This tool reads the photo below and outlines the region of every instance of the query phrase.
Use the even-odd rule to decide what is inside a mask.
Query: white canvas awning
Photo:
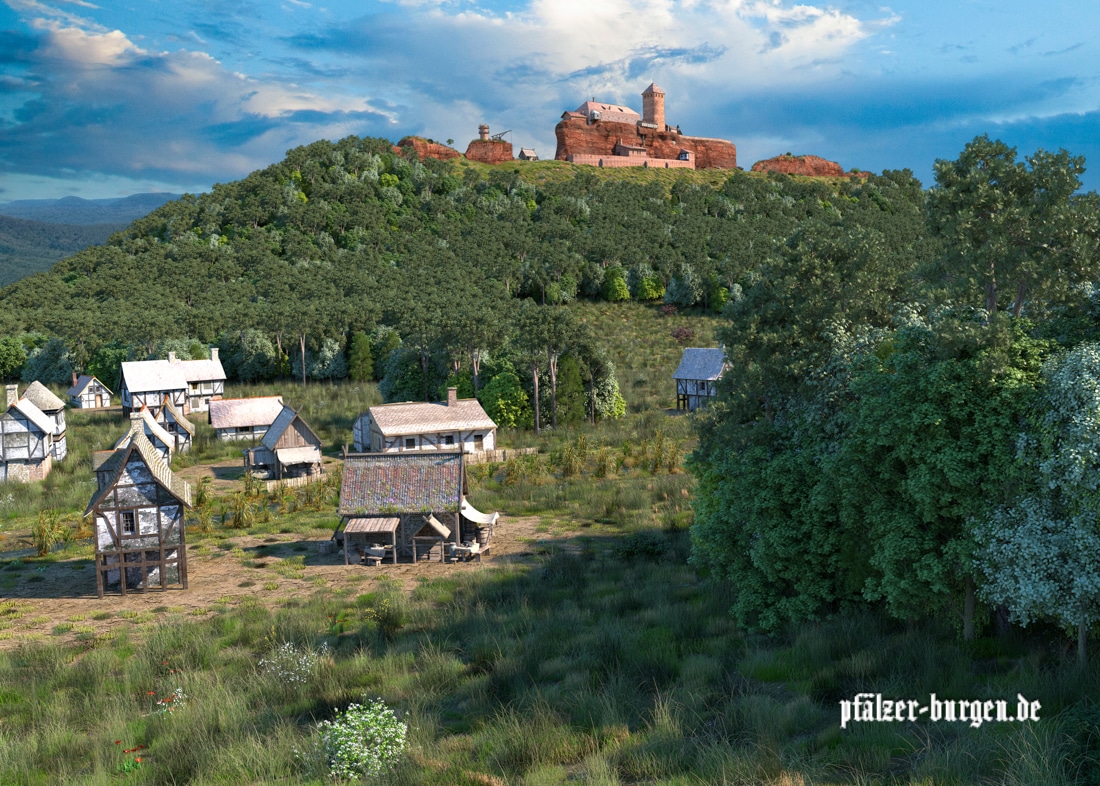
[[[461,502],[460,512],[463,517],[481,526],[491,526],[495,524],[499,517],[499,513],[495,512],[491,514],[482,513],[474,508],[463,498]]]

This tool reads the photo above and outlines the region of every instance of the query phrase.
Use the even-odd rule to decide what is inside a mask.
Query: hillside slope
[[[10,284],[26,276],[49,269],[57,261],[87,247],[104,243],[113,233],[125,228],[126,223],[80,225],[51,223],[19,219],[0,215],[0,286]]]

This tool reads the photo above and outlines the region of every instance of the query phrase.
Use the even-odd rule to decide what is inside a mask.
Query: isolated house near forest
[[[469,544],[477,543],[479,552],[489,549],[498,514],[482,514],[464,499],[467,487],[463,452],[434,452],[420,453],[379,453],[345,454],[339,506],[341,521],[335,534],[344,544],[346,563],[355,554],[372,545],[380,545],[390,551],[394,563],[399,558],[415,559],[436,554],[442,559],[447,546],[469,548]]]
[[[356,420],[353,430],[354,447],[357,452],[390,452],[461,451],[469,453],[495,449],[496,424],[486,413],[477,399],[457,399],[457,388],[450,387],[446,402],[406,402],[372,406]]]
[[[0,481],[29,482],[44,479],[50,472],[54,456],[53,443],[56,424],[28,399],[18,397],[17,385],[8,385],[6,389],[6,408],[0,416]]]
[[[727,368],[724,350],[720,348],[686,348],[679,366],[673,375],[676,386],[676,409],[692,411],[705,405],[717,395],[717,382]]]
[[[184,519],[185,509],[191,506],[191,490],[188,484],[175,477],[154,447],[140,430],[134,430],[125,444],[113,451],[100,451],[93,456],[93,467],[96,473],[97,489],[90,501],[84,515],[94,517],[96,544],[95,558],[97,589],[100,598],[107,589],[117,587],[124,597],[130,588],[145,591],[156,585],[165,590],[170,584],[188,588]]]
[[[209,407],[209,421],[219,440],[257,440],[262,439],[284,408],[283,399],[279,396],[212,400]]]
[[[320,475],[322,470],[321,440],[295,409],[284,405],[280,413],[266,433],[260,445],[244,451],[244,463],[246,470],[253,471],[259,470],[268,472],[273,479],[279,480]]]
[[[73,385],[67,391],[70,405],[75,408],[86,409],[110,408],[112,392],[100,381],[95,376],[83,375],[77,377],[74,373]]]
[[[34,381],[26,389],[23,394],[23,398],[28,399],[53,422],[53,435],[52,452],[54,461],[61,461],[67,456],[67,448],[65,410],[65,402],[53,393],[40,382]]]

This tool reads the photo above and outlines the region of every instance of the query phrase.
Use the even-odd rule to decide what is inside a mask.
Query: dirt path
[[[209,539],[188,549],[189,588],[97,597],[93,563],[87,558],[67,560],[36,566],[32,563],[17,569],[13,587],[10,566],[0,576],[9,579],[0,593],[0,649],[10,649],[27,640],[88,641],[123,627],[138,628],[167,619],[173,615],[203,616],[221,604],[235,605],[247,597],[255,597],[265,605],[275,606],[289,596],[310,594],[321,589],[337,590],[354,586],[357,592],[369,592],[380,578],[396,579],[408,593],[425,579],[468,572],[494,570],[497,566],[534,561],[537,542],[563,537],[562,533],[547,532],[538,518],[501,518],[497,525],[491,551],[480,563],[411,562],[371,567],[344,564],[343,551],[324,551],[329,542],[325,538],[309,539],[297,534],[279,534],[260,538],[244,535],[220,541]]]

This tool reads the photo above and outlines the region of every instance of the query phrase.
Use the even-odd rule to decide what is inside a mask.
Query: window
[[[451,435],[445,435],[444,438],[444,445],[454,445],[454,437]]]
[[[243,433],[241,434],[249,433],[253,433],[253,426],[239,426],[237,429],[238,433]]]
[[[136,519],[135,511],[131,510],[123,510],[119,511],[122,535],[133,535],[137,534]]]
[[[475,449],[480,450],[484,449],[484,438],[482,434],[474,434],[474,445]]]
[[[416,438],[405,438],[405,449],[416,449]]]

